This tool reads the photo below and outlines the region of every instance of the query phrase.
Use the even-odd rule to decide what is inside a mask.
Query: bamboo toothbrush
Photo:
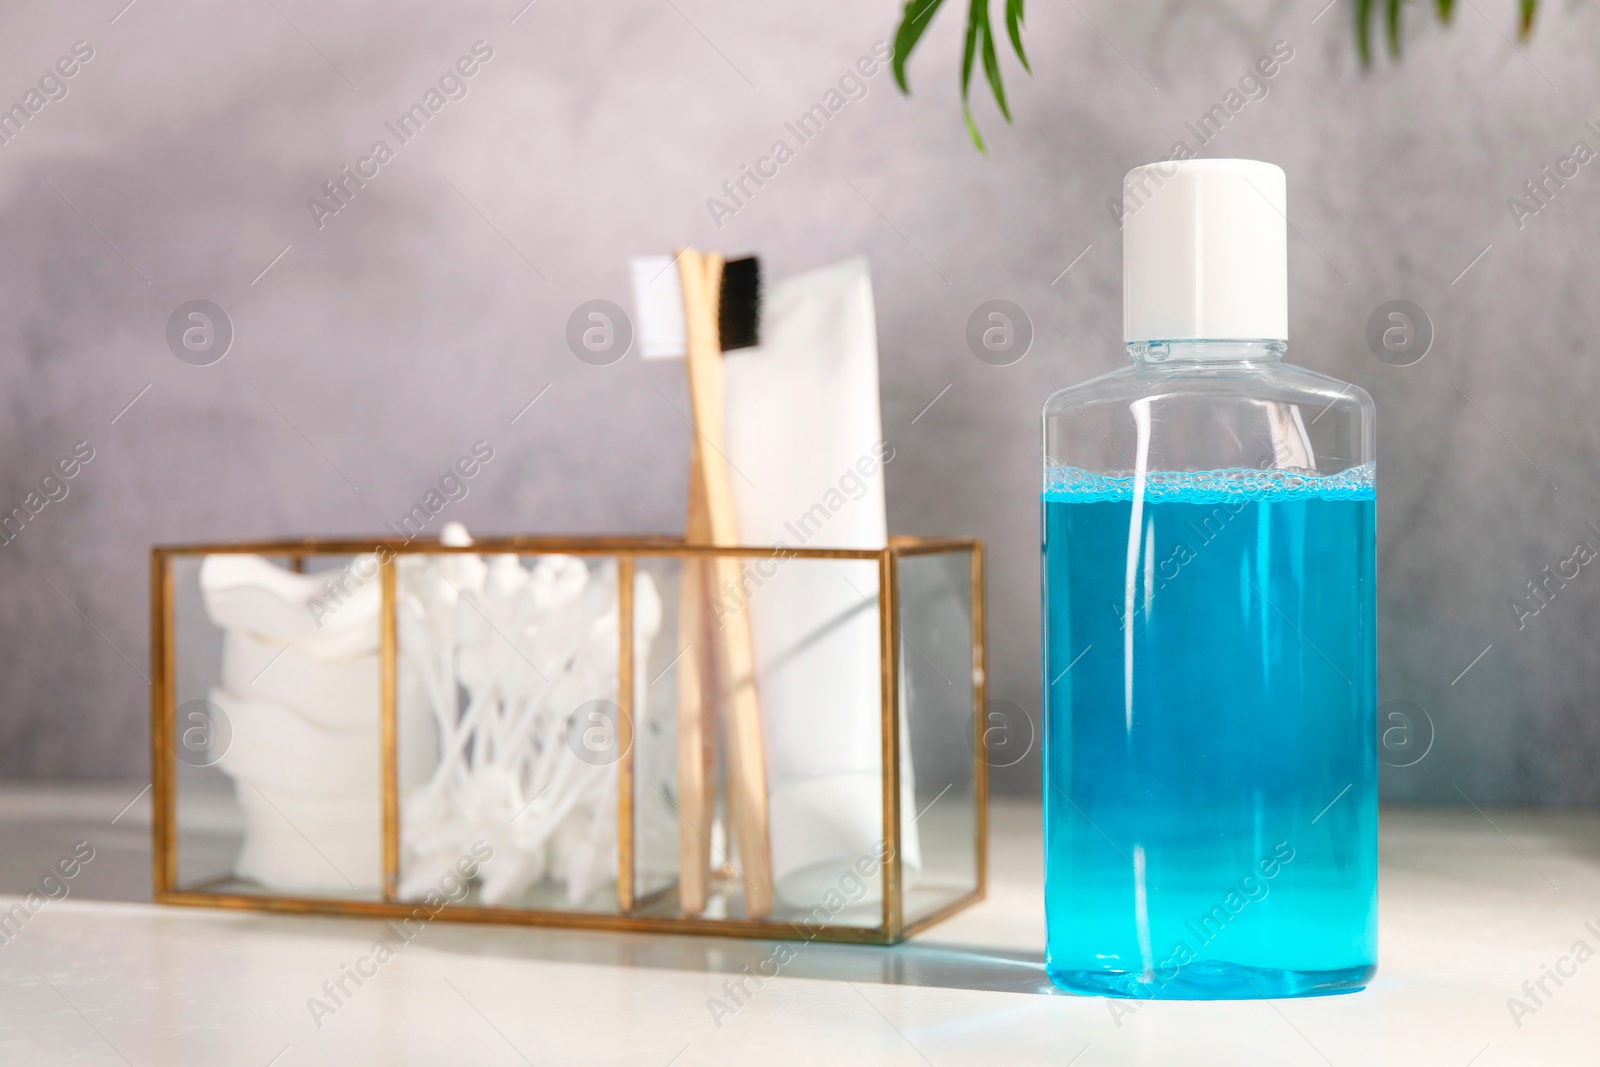
[[[727,780],[727,808],[742,870],[746,916],[762,918],[771,912],[773,891],[763,730],[748,617],[739,612],[712,631],[706,608],[716,590],[740,586],[741,568],[736,557],[713,557],[708,560],[685,559],[681,570],[680,633],[692,646],[679,665],[679,898],[684,914],[703,913],[708,900],[710,831],[715,799],[711,703],[719,709]],[[759,336],[759,263],[752,258],[725,263],[721,255],[684,249],[676,259],[676,275],[663,257],[633,261],[640,316],[641,351],[644,358],[685,358],[688,373],[694,428],[686,541],[692,544],[737,545],[738,532],[723,444],[725,392],[722,352],[756,344]],[[714,676],[722,699],[706,684]]]
[[[685,915],[703,914],[708,903],[712,828],[715,816],[715,736],[710,710],[716,666],[705,610],[711,592],[703,560],[685,556],[680,567],[679,636],[690,644],[678,661],[677,678],[678,805],[679,825],[679,906]],[[691,446],[689,502],[684,539],[690,544],[710,544],[711,538],[700,460],[701,445],[696,434]]]

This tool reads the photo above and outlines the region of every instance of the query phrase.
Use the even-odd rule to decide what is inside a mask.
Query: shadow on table
[[[1040,994],[1058,994],[1045,975],[1042,953],[948,943],[923,938],[890,947],[804,942],[597,932],[444,923],[430,923],[416,934],[406,951],[436,952],[462,958],[483,957],[736,975],[746,973],[761,976],[774,972],[774,959],[782,961],[777,971],[785,978],[807,978],[875,984]],[[366,927],[374,938],[382,934],[382,923],[372,920],[297,918],[299,937],[323,931],[330,937],[350,938],[354,927]],[[283,919],[256,915],[252,920],[278,924]],[[780,945],[790,954],[785,961]]]
[[[548,961],[612,964],[621,966],[734,974],[748,972],[759,976],[771,971],[779,943],[793,955],[780,965],[782,976],[866,983],[1021,993],[1050,994],[1057,992],[1046,976],[1041,953],[917,940],[890,947],[651,935],[612,935],[602,938],[561,931],[517,931],[529,935],[510,942],[501,937],[482,937],[480,931],[451,928],[447,947],[441,937],[434,948],[461,953],[533,958]]]

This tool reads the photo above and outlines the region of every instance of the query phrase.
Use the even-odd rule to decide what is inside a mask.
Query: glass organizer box
[[[893,944],[984,896],[987,773],[984,752],[983,552],[979,541],[896,539],[884,550],[699,547],[669,540],[509,538],[472,542],[326,541],[157,547],[152,550],[154,893],[157,903],[402,918],[422,908],[444,920]]]

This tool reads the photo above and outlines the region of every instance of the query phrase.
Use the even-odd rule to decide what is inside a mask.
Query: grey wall
[[[568,314],[594,297],[629,304],[624,257],[690,243],[761,252],[775,277],[863,252],[872,258],[879,308],[891,526],[896,532],[978,534],[990,543],[992,695],[1037,712],[1037,411],[1050,390],[1119,361],[1119,236],[1105,207],[1127,167],[1160,157],[1280,39],[1295,55],[1202,152],[1272,159],[1290,173],[1293,356],[1368,388],[1381,408],[1381,689],[1431,718],[1435,743],[1415,767],[1385,770],[1388,796],[1449,801],[1566,803],[1597,800],[1600,577],[1586,567],[1521,629],[1508,601],[1581,540],[1600,548],[1593,326],[1600,163],[1585,167],[1519,228],[1505,201],[1580,139],[1599,149],[1595,9],[1550,9],[1525,55],[1508,45],[1513,4],[1466,5],[1443,31],[1412,6],[1407,61],[1361,73],[1352,58],[1349,4],[1290,3],[1032,4],[1028,41],[1038,74],[1010,78],[1018,125],[1006,130],[982,92],[976,108],[993,153],[983,160],[966,143],[954,92],[958,12],[941,13],[914,65],[910,102],[882,74],[719,231],[705,201],[777,139],[894,25],[896,3],[617,0],[606,4],[490,3],[140,0],[26,1],[0,7],[0,100],[12,102],[79,39],[96,55],[0,154],[0,504],[18,506],[56,460],[87,439],[96,456],[0,555],[0,772],[14,776],[146,774],[147,548],[153,542],[370,532],[406,510],[474,440],[490,440],[498,454],[453,514],[482,531],[664,531],[681,524],[687,442],[680,368],[628,358],[609,368],[579,363],[563,343]],[[305,203],[480,38],[495,58],[320,231]],[[1024,306],[1039,336],[1027,359],[1002,369],[975,360],[963,338],[971,309],[999,296]],[[1425,307],[1438,336],[1422,363],[1398,369],[1374,359],[1362,338],[1369,313],[1393,297]],[[237,333],[227,358],[203,368],[178,361],[164,341],[169,314],[199,297],[224,307]],[[998,773],[1001,788],[1036,789],[1037,760]]]

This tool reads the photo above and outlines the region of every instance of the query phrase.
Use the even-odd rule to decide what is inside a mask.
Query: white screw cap
[[[1151,164],[1132,169],[1124,179],[1124,324],[1126,341],[1215,340],[1287,340],[1286,176],[1279,166],[1259,161],[1227,159],[1194,159]]]

